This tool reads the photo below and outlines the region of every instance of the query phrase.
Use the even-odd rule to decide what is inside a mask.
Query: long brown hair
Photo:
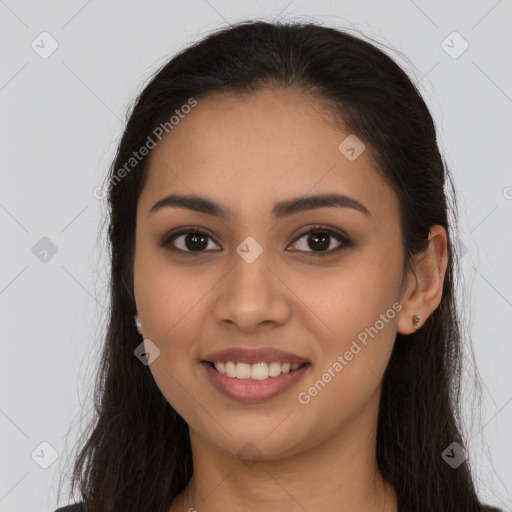
[[[454,295],[458,254],[452,238],[456,227],[456,203],[452,180],[438,147],[433,119],[416,86],[399,65],[376,46],[345,31],[309,23],[277,23],[245,21],[217,31],[173,57],[151,79],[134,104],[107,179],[111,268],[109,321],[95,388],[95,416],[89,426],[90,433],[76,458],[70,494],[78,487],[87,512],[166,512],[174,498],[185,488],[193,472],[188,426],[164,398],[147,367],[134,356],[134,349],[142,342],[134,327],[133,268],[137,201],[146,176],[148,155],[127,168],[131,156],[146,144],[153,131],[192,98],[198,101],[212,93],[249,94],[264,86],[293,87],[329,105],[341,126],[353,133],[369,147],[383,177],[392,187],[399,199],[403,247],[408,269],[414,255],[427,247],[430,226],[438,223],[449,232],[448,261],[441,303],[418,332],[406,337],[398,334],[383,381],[378,421],[376,461],[384,478],[395,487],[400,511],[429,512],[477,512],[481,511],[467,460],[454,470],[441,455],[453,442],[465,447],[460,425],[461,345],[460,318]],[[445,192],[449,186],[454,201],[451,205]]]

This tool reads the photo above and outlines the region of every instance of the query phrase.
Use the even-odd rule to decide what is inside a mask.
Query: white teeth
[[[244,363],[237,363],[235,369],[235,377],[239,379],[246,379],[251,378],[251,369],[252,371],[251,365]]]
[[[265,363],[267,362],[261,362],[254,364],[240,363],[236,363],[232,361],[226,362],[215,362],[214,365],[218,372],[232,378],[245,379],[264,380],[270,377],[274,377],[278,376],[282,373],[286,373],[295,370],[301,366],[300,364],[295,364],[275,362]]]
[[[236,375],[236,366],[234,362],[230,361],[231,362],[226,362],[225,367],[225,374],[229,377],[234,378]]]
[[[277,362],[271,362],[269,366],[269,375],[270,377],[274,377],[280,375],[281,371],[281,363]]]

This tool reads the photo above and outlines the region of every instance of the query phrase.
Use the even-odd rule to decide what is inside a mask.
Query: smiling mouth
[[[221,374],[234,379],[245,380],[267,380],[285,374],[292,373],[311,364],[307,362],[301,364],[281,363],[276,361],[266,362],[260,362],[252,364],[229,361],[225,362],[221,361],[216,362],[208,361],[202,361]]]

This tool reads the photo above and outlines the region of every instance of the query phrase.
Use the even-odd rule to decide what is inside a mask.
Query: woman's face
[[[190,426],[192,436],[215,450],[270,459],[296,454],[342,436],[367,435],[376,425],[381,380],[394,345],[401,302],[403,259],[397,198],[375,171],[368,150],[324,120],[316,103],[291,90],[265,90],[242,99],[224,96],[202,99],[154,149],[137,210],[136,241],[134,276],[135,298],[144,337],[161,350],[149,367],[162,394]],[[192,196],[216,203],[226,213],[225,217],[169,203],[151,212],[152,206],[171,194]],[[345,195],[354,202],[311,208],[304,199],[331,194]],[[246,363],[225,365],[226,376],[204,361],[217,362]],[[166,234],[183,229],[186,233],[160,245]],[[341,231],[349,241],[341,242],[328,229]],[[241,349],[234,354],[210,356],[225,349]],[[287,373],[286,362],[306,365]],[[263,352],[258,349],[276,349],[293,355]],[[255,376],[249,380],[233,378],[233,372],[240,377]],[[316,225],[318,234],[306,234]],[[274,364],[251,366],[258,361]],[[199,229],[208,235],[193,235]]]

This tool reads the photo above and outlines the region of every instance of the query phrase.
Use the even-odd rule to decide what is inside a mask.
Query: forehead
[[[396,198],[374,168],[375,164],[368,151],[364,151],[354,160],[350,160],[337,148],[351,134],[335,127],[333,118],[313,99],[299,94],[292,89],[262,90],[242,97],[217,95],[198,100],[198,104],[158,143],[150,158],[147,179],[141,199],[149,208],[164,195],[174,192],[212,197],[238,211],[246,209],[260,210],[265,202],[270,205],[285,198],[310,194],[336,192],[350,196],[360,201],[378,214],[379,208],[397,208]]]

